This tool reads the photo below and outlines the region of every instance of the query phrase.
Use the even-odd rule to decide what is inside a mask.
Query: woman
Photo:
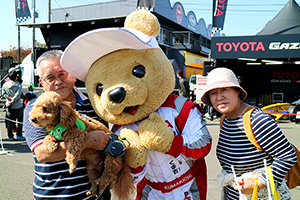
[[[243,125],[243,114],[250,106],[243,102],[247,95],[246,91],[240,86],[234,73],[230,70],[226,68],[216,68],[210,72],[207,78],[207,84],[205,92],[201,99],[204,103],[215,108],[219,112],[226,116],[221,128],[216,151],[217,156],[222,168],[222,173],[218,175],[218,181],[223,187],[222,195],[224,199],[239,199],[239,194],[237,186],[234,182],[231,165],[235,170],[243,197],[250,200],[255,184],[255,177],[258,177],[258,198],[267,198],[266,177],[264,170],[264,164],[263,160],[266,159],[267,165],[271,167],[273,174],[276,187],[280,194],[282,200],[291,199],[290,192],[286,184],[284,177],[291,167],[296,163],[297,157],[291,145],[279,128],[274,120],[270,116],[257,107],[251,114],[251,122],[253,131],[258,142],[263,149],[260,153],[253,144],[249,140],[246,135]]]

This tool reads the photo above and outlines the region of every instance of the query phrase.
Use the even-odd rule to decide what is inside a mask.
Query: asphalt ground
[[[0,200],[29,200],[33,199],[32,190],[32,183],[34,179],[34,168],[32,154],[25,141],[8,141],[7,135],[4,122],[4,112],[0,112],[0,128],[2,139],[3,149],[1,145],[0,148]],[[207,200],[220,200],[221,187],[217,183],[217,174],[222,170],[215,156],[215,150],[218,137],[219,125],[219,119],[215,119],[211,121],[207,119],[207,126],[213,139],[212,150],[206,158],[208,174],[208,189]],[[289,120],[277,122],[279,126],[291,143],[295,144],[299,150],[300,148],[300,124],[291,123]],[[291,190],[292,196],[294,200],[300,199],[300,187]]]

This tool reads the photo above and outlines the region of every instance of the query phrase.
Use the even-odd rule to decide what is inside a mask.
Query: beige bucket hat
[[[247,96],[247,93],[239,84],[235,74],[230,69],[221,67],[223,68],[217,68],[209,72],[208,76],[207,77],[207,82],[205,91],[202,96],[201,98],[202,102],[210,106],[211,106],[211,103],[209,97],[209,91],[217,88],[234,87],[236,87],[240,89],[240,95],[239,95],[242,101],[244,101]]]

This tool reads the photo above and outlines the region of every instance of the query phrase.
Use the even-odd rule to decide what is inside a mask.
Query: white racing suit
[[[204,158],[209,152],[211,148],[211,137],[205,125],[206,123],[202,118],[201,109],[198,104],[186,100],[186,98],[170,95],[166,101],[156,112],[164,119],[168,126],[174,133],[175,136],[170,150],[165,154],[148,150],[147,153],[148,159],[145,165],[131,170],[131,172],[137,183],[137,199],[151,199],[188,200],[197,199],[206,200],[207,180],[206,166]],[[119,135],[121,129],[126,128],[137,130],[140,122],[124,125],[119,128],[116,133]]]

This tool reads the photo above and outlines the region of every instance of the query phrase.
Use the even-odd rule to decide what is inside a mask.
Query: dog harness
[[[67,128],[60,124],[59,124],[51,130],[49,131],[51,135],[52,135],[58,140],[63,140],[63,136],[64,132],[68,129]],[[86,127],[83,121],[78,118],[76,118],[76,122],[75,125],[80,129],[81,129],[85,131],[86,129]]]

